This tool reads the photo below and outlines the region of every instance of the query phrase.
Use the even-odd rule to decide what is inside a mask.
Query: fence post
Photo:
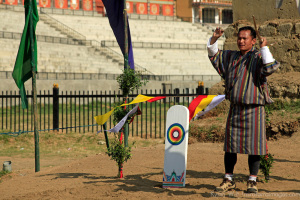
[[[179,104],[179,95],[180,91],[179,88],[175,88],[174,91],[174,92],[176,96],[174,99],[174,102],[178,104]]]
[[[53,87],[53,129],[58,131],[59,129],[59,89],[58,84],[54,84]]]
[[[196,90],[196,94],[199,95],[203,95],[204,93],[204,83],[201,81],[199,81],[198,84],[198,86]]]

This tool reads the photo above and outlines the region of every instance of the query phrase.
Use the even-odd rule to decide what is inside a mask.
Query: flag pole
[[[124,69],[127,69],[128,67],[128,22],[127,15],[126,0],[124,0],[124,8],[123,12],[124,22],[125,39],[125,43],[124,47],[125,45],[124,58]]]
[[[29,3],[30,9],[29,7],[30,13],[29,26],[30,32],[30,36],[31,58],[32,78],[32,82],[33,98],[33,102],[34,122],[34,131],[35,151],[35,172],[39,172],[40,170],[40,163],[39,144],[39,135],[38,131],[37,104],[37,100],[36,81],[36,70],[35,64],[37,63],[35,60],[34,46],[33,31],[33,21],[32,17],[33,10],[32,5],[32,1],[36,1],[34,0],[30,0],[30,5]]]
[[[129,69],[128,58],[128,22],[127,11],[126,0],[124,0],[124,8],[123,12],[124,24],[125,37],[124,40],[125,40],[124,45],[125,50],[124,51],[124,69],[125,71],[128,67]],[[124,128],[124,144],[127,148],[128,145],[128,142],[129,126],[128,122],[126,122]],[[125,103],[128,97],[129,96],[124,97],[124,101]],[[124,92],[123,93],[124,95]],[[126,107],[125,108],[126,110]]]

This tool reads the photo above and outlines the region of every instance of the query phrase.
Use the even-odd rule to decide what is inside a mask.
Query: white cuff
[[[214,56],[218,51],[218,42],[217,40],[214,44],[210,45],[211,39],[210,37],[207,44],[208,55],[210,56]]]
[[[260,50],[263,62],[263,64],[267,64],[275,61],[275,58],[274,60],[273,56],[270,51],[268,47],[269,46],[265,46],[260,49]]]

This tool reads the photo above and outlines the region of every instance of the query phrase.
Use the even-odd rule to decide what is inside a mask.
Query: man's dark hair
[[[256,38],[256,32],[253,27],[249,26],[244,26],[246,27],[241,27],[238,32],[238,36],[241,31],[245,31],[249,30],[250,31],[250,35],[251,35],[253,39]]]

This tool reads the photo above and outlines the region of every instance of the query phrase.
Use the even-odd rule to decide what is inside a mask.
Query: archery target
[[[171,125],[168,129],[167,134],[167,138],[170,144],[175,145],[179,145],[184,140],[185,136],[185,131],[182,125],[177,123],[175,123]]]

